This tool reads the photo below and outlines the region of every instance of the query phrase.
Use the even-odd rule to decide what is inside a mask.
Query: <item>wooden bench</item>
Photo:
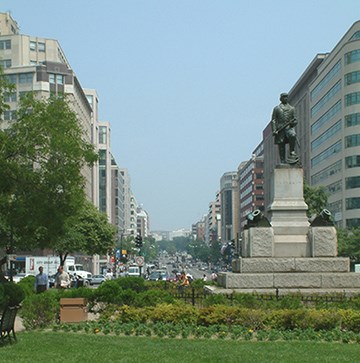
[[[1,316],[0,327],[0,341],[3,345],[6,341],[12,343],[13,340],[16,341],[15,328],[15,319],[18,311],[20,307],[19,306],[15,306],[11,307],[7,306],[3,311]]]

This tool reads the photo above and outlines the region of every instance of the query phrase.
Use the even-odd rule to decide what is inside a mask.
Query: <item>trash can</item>
[[[88,317],[88,314],[86,310],[86,300],[83,298],[60,298],[60,322],[77,322],[86,321]]]

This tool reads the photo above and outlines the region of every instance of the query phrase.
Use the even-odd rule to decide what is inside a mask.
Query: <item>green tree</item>
[[[6,129],[0,132],[1,144],[0,153],[0,235],[5,238],[0,239],[0,244],[5,245],[9,248],[29,249],[37,247],[44,248],[55,248],[58,242],[64,239],[69,221],[82,209],[86,199],[84,188],[85,182],[81,171],[85,165],[91,166],[97,157],[92,145],[83,139],[83,131],[75,113],[71,109],[66,98],[54,97],[47,99],[36,99],[33,94],[29,94],[20,103],[17,115],[17,121],[13,123]]]
[[[222,259],[223,257],[221,254],[221,249],[222,245],[220,241],[216,240],[217,241],[212,241],[210,245],[210,260],[212,263],[216,263]]]
[[[79,252],[91,255],[96,254],[103,254],[112,253],[115,247],[116,227],[109,223],[106,214],[100,212],[90,201],[85,201],[82,208],[76,216],[72,216],[67,222],[66,226],[65,233],[61,239],[59,238],[56,244],[55,249],[60,257],[62,266],[63,265],[68,254]]]
[[[360,227],[350,229],[340,228],[337,229],[338,245],[338,256],[349,257],[351,262],[351,268],[356,263],[360,263]]]
[[[198,259],[204,262],[208,261],[209,254],[210,252],[209,248],[204,241],[196,240],[191,242],[191,243],[187,245],[187,251],[194,259]]]
[[[149,236],[147,237],[145,237],[143,241],[142,254],[145,258],[145,260],[146,262],[153,261],[155,260],[157,256],[159,251],[158,244],[154,238]]]
[[[326,192],[325,187],[321,186],[313,187],[308,184],[304,181],[304,187],[303,185],[305,203],[308,205],[308,209],[307,214],[309,218],[316,214],[319,214],[322,210],[326,208],[328,200],[328,196]]]

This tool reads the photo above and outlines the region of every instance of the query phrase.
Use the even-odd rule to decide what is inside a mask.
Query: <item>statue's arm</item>
[[[295,108],[292,108],[292,115],[291,126],[294,127],[296,126],[298,122],[297,121],[295,113]]]
[[[273,134],[276,134],[277,132],[277,109],[276,106],[273,110],[272,116],[271,119],[271,125]]]

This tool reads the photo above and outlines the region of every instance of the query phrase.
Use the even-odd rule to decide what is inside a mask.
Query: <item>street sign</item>
[[[136,264],[140,266],[143,266],[144,264],[144,257],[142,256],[137,256],[135,259]]]

